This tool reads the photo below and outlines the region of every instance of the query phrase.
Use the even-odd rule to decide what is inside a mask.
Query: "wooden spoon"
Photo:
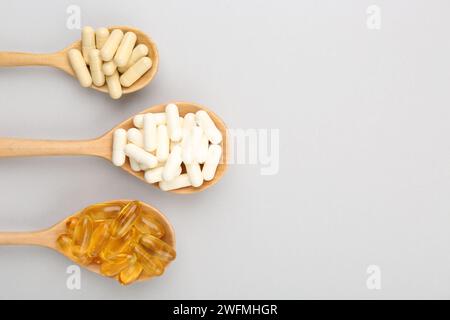
[[[28,140],[26,139],[0,138],[0,157],[39,156],[83,155],[96,156],[106,159],[112,164],[112,150],[113,134],[116,129],[121,128],[127,130],[133,127],[133,116],[120,124],[99,138],[91,140],[75,141]],[[222,157],[213,180],[204,182],[200,187],[189,187],[173,190],[170,192],[181,194],[187,194],[202,191],[215,184],[220,180],[226,171],[228,151],[227,146],[227,131],[226,126],[222,120],[215,114],[206,108],[197,104],[184,102],[173,102],[178,106],[181,117],[190,112],[194,113],[200,110],[204,110],[208,113],[223,136],[222,147]],[[121,168],[130,174],[144,181],[144,173],[132,171],[128,161]],[[153,113],[164,112],[167,104],[159,104],[141,112],[142,113]],[[159,188],[158,184],[153,184],[154,186]]]
[[[75,78],[74,73],[68,58],[68,51],[72,49],[77,49],[81,50],[81,40],[77,40],[66,48],[58,52],[49,54],[22,53],[18,52],[0,52],[0,67],[27,66],[48,66],[55,67],[64,71]],[[127,88],[122,88],[124,94],[131,93],[141,89],[147,85],[154,77],[158,69],[159,63],[159,57],[156,45],[150,37],[138,29],[126,26],[114,26],[109,28],[110,31],[117,29],[121,29],[124,33],[130,31],[134,32],[137,36],[137,44],[144,44],[148,47],[149,51],[148,55],[151,59],[153,63],[151,69],[131,86]],[[106,85],[99,87],[92,85],[91,88],[105,93],[109,93]]]
[[[0,245],[30,245],[46,247],[57,251],[73,261],[71,257],[65,254],[57,245],[57,238],[61,235],[66,233],[66,225],[69,219],[77,216],[81,214],[83,210],[80,211],[49,228],[44,230],[33,232],[4,232],[0,233]],[[165,234],[161,239],[170,245],[175,249],[176,242],[174,230],[167,218],[157,209],[145,203],[141,202],[141,205],[156,216],[165,229]],[[81,266],[93,272],[100,274],[100,270],[99,265],[95,264],[86,265]],[[147,280],[152,277],[148,276],[143,273],[138,280],[139,281]],[[114,200],[114,202],[122,202],[126,203],[132,200]]]

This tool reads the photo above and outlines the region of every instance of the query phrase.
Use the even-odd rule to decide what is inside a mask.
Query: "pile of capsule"
[[[93,84],[98,87],[103,86],[106,82],[110,96],[114,99],[119,99],[122,95],[122,87],[129,87],[145,74],[152,66],[152,60],[148,57],[149,49],[145,44],[138,44],[136,47],[137,38],[136,34],[132,32],[127,32],[124,34],[122,30],[116,29],[111,32],[106,28],[100,28],[95,31],[92,27],[87,26],[82,29],[82,38],[81,43],[82,51],[75,49],[69,50],[68,54],[69,60],[76,76],[83,87],[89,87]]]
[[[176,252],[171,246],[162,240],[165,234],[165,228],[154,214],[143,206],[137,201],[129,202],[112,202],[97,204],[84,209],[81,214],[68,219],[66,226],[66,233],[59,236],[57,240],[58,246],[64,254],[76,262],[83,265],[99,264],[101,274],[110,277],[116,277],[120,283],[126,285],[132,283],[142,275],[146,277],[157,276],[162,274],[166,265],[176,257]]]
[[[222,135],[206,111],[202,110],[195,113],[187,113],[184,117],[180,117],[178,107],[174,104],[167,104],[165,112],[157,113],[138,114],[134,119],[134,127],[128,130],[118,129],[114,132],[112,161],[115,166],[123,166],[128,155],[131,169],[136,172],[145,171],[145,179],[149,184],[158,183],[161,190],[168,191],[192,186],[199,187],[205,182],[213,179],[222,156]]]

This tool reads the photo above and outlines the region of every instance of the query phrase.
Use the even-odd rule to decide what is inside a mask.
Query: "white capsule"
[[[82,29],[82,41],[81,41],[83,57],[84,57],[86,64],[89,64],[89,51],[96,48],[95,43],[95,32],[93,28],[89,26],[87,26]]]
[[[220,131],[219,131],[210,117],[206,111],[202,110],[201,110],[196,113],[196,118],[197,122],[199,125],[203,130],[210,141],[214,144],[219,144],[222,140],[222,135]]]
[[[206,160],[208,152],[209,145],[209,141],[207,137],[203,134],[199,145],[196,150],[194,158],[195,161],[201,164],[203,164]]]
[[[144,149],[149,152],[152,152],[156,150],[157,146],[157,128],[155,118],[153,114],[149,113],[144,115],[143,121],[144,131]]]
[[[80,51],[76,49],[71,49],[68,53],[68,55],[70,63],[79,82],[82,87],[88,87],[92,85],[92,79],[83,57]]]
[[[114,57],[114,61],[118,67],[125,66],[129,60],[130,57],[137,40],[137,37],[135,33],[131,32],[127,32],[123,37],[121,42]]]
[[[108,38],[109,36],[109,31],[107,28],[101,27],[103,28],[98,28],[95,33],[96,44],[96,48],[100,50],[101,49]]]
[[[125,162],[126,158],[125,156],[124,149],[126,145],[127,139],[127,134],[125,130],[123,129],[118,129],[114,131],[113,140],[113,146],[112,157],[112,161],[115,166],[122,166]]]
[[[146,171],[144,176],[146,181],[149,183],[156,183],[162,181],[162,174],[164,167],[159,167],[149,170]],[[180,175],[182,170],[180,166],[178,169],[177,176],[179,176]]]
[[[101,56],[104,62],[105,61],[111,61],[113,58],[120,44],[123,37],[123,33],[120,29],[116,29],[114,30],[113,30],[104,44],[101,50]]]
[[[156,125],[166,124],[166,117],[165,113],[153,113],[154,117],[155,117]],[[133,122],[134,126],[141,129],[142,127],[143,129],[143,122],[144,114],[139,114],[134,117]]]
[[[168,191],[182,188],[186,187],[191,186],[190,180],[187,174],[182,174],[170,181],[160,181],[159,184],[160,189],[164,191]]]
[[[141,171],[140,164],[135,160],[130,158],[129,161],[130,159],[130,165],[131,169],[135,172],[139,172]]]
[[[181,142],[182,150],[182,157],[183,161],[186,165],[194,162],[197,151],[200,145],[201,139],[203,135],[203,130],[199,127],[194,125],[191,129],[190,133],[184,137],[182,143]]]
[[[141,58],[147,56],[149,51],[147,46],[143,44],[139,44],[134,48],[128,61],[126,65],[121,67],[118,67],[119,72],[123,73],[126,71],[133,65]]]
[[[167,125],[169,136],[171,140],[177,142],[181,140],[182,136],[182,132],[179,119],[180,119],[179,114],[178,107],[174,104],[168,104],[166,107],[166,117]]]
[[[114,99],[119,99],[122,95],[122,88],[119,81],[119,76],[117,70],[113,75],[109,76],[106,76],[106,82],[107,84],[110,97]]]
[[[222,147],[218,145],[211,145],[209,148],[207,157],[202,170],[203,177],[205,181],[209,181],[213,179],[215,175],[217,167],[220,161],[222,153]]]
[[[140,130],[135,128],[130,128],[127,132],[127,134],[128,142],[132,143],[141,148],[143,148],[143,136]]]
[[[117,69],[117,67],[114,61],[110,61],[103,63],[102,68],[102,72],[105,74],[103,75],[110,76],[114,74],[114,73]]]
[[[92,80],[94,85],[100,87],[104,85],[105,83],[105,76],[102,70],[102,61],[100,57],[100,51],[97,49],[91,49],[88,55],[90,63],[90,69]]]
[[[181,153],[181,147],[177,146],[175,146],[169,156],[164,166],[163,174],[162,176],[164,180],[169,181],[175,178],[177,174],[178,166],[179,168],[182,162]]]
[[[190,134],[192,127],[196,125],[195,115],[193,113],[189,113],[185,115],[184,118],[180,117],[180,120],[183,119],[180,124],[180,126],[182,129],[183,140],[187,135],[189,135]]]
[[[197,163],[194,163],[186,165],[186,169],[192,186],[197,187],[201,186],[203,183],[203,177],[201,169],[199,164]]]
[[[168,135],[167,127],[164,125],[159,125],[157,128],[157,146],[156,155],[159,162],[163,162],[166,161],[169,155],[169,149],[170,143]]]
[[[129,87],[133,84],[140,78],[151,68],[152,64],[152,60],[148,57],[142,57],[124,73],[122,74],[120,78],[121,84],[125,87]]]
[[[180,146],[181,148],[181,144],[180,142],[176,142],[170,141],[170,152],[172,152],[172,151],[175,146]]]
[[[147,167],[152,168],[156,167],[158,164],[158,162],[155,156],[145,151],[144,149],[140,148],[133,144],[127,144],[125,147],[124,151],[127,156],[141,164],[142,164]]]

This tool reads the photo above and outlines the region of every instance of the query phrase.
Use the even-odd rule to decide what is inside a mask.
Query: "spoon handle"
[[[35,245],[39,246],[52,247],[55,241],[54,236],[42,231],[37,232],[4,232],[0,233],[0,245]]]
[[[33,53],[11,52],[0,52],[0,67],[27,66],[33,66],[31,65],[40,66],[55,66],[58,64],[60,57],[58,54],[37,54]]]

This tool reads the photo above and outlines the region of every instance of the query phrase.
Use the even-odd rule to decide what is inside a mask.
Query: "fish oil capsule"
[[[126,32],[121,42],[114,57],[114,61],[118,67],[125,67],[128,62],[132,53],[132,52],[137,40],[137,37],[135,33],[131,32]]]
[[[102,251],[101,250],[100,257],[104,260],[106,260],[113,256],[117,255],[121,253],[125,253],[129,252],[134,246],[137,235],[136,229],[132,228],[125,236],[121,238],[117,237],[111,237]]]
[[[222,140],[222,135],[220,131],[219,131],[210,117],[206,111],[202,110],[201,110],[196,113],[196,118],[197,122],[199,125],[203,130],[211,143],[215,144],[219,144]]]
[[[201,164],[203,164],[206,160],[208,152],[209,146],[209,141],[207,137],[203,134],[199,144],[196,151],[194,158],[195,161]]]
[[[89,216],[85,215],[79,218],[79,220],[75,228],[73,235],[73,242],[74,246],[79,246],[79,251],[77,254],[73,253],[77,256],[86,255],[90,242],[93,231],[93,220]]]
[[[140,243],[150,254],[154,255],[161,260],[166,262],[170,262],[176,258],[176,253],[174,249],[168,244],[162,240],[149,234],[145,234],[140,239]]]
[[[138,147],[133,144],[127,144],[124,150],[126,155],[132,159],[133,159],[142,165],[144,165],[149,168],[154,168],[158,165],[158,161],[156,157],[150,153],[145,151],[145,150]]]
[[[133,123],[135,127],[140,129],[144,128],[143,119],[144,121],[144,115],[146,114],[137,114],[133,119]],[[166,124],[166,116],[164,112],[160,113],[152,113],[157,126],[158,125]]]
[[[136,261],[134,264],[131,264],[120,272],[119,277],[119,282],[124,285],[127,285],[137,280],[141,274],[143,270],[142,264]]]
[[[117,67],[114,61],[109,61],[104,63],[103,63],[102,67],[102,71],[105,76],[112,76],[117,69]]]
[[[168,191],[182,188],[186,187],[191,186],[191,183],[189,178],[187,174],[182,174],[170,181],[164,181],[159,182],[159,186],[161,190],[166,191]]]
[[[132,128],[127,131],[127,135],[128,141],[129,142],[141,148],[143,148],[144,143],[143,142],[143,135],[140,130],[139,130],[135,128]]]
[[[112,161],[115,166],[121,166],[125,163],[126,157],[124,150],[127,143],[127,132],[123,129],[119,128],[121,129],[117,129],[114,133],[113,140],[113,144]]]
[[[139,44],[134,48],[128,61],[126,65],[118,68],[119,72],[123,73],[126,71],[133,65],[141,58],[147,56],[149,51],[147,46],[143,44]]]
[[[85,61],[80,51],[76,49],[73,49],[69,50],[68,55],[70,63],[79,82],[82,87],[90,87],[92,84],[92,79],[88,69]]]
[[[149,170],[146,170],[144,176],[144,177],[147,182],[152,184],[155,183],[159,182],[163,180],[162,175],[164,168],[165,167],[160,167]],[[177,172],[176,176],[178,176],[181,174],[182,170],[181,166],[179,166]]]
[[[182,131],[180,125],[180,120],[178,108],[175,104],[168,104],[166,107],[166,117],[167,125],[169,136],[172,141],[177,142],[181,140],[182,136]]]
[[[122,40],[123,36],[123,32],[118,29],[114,29],[111,33],[101,49],[101,56],[104,62],[105,61],[111,61],[113,58]]]
[[[96,44],[96,48],[100,50],[101,49],[108,38],[109,36],[109,31],[107,28],[101,27],[103,28],[98,28],[95,33]]]
[[[106,76],[106,81],[108,88],[109,93],[111,98],[115,99],[119,99],[122,95],[122,88],[119,81],[119,75],[117,71],[115,71],[113,75],[109,76]]]
[[[118,214],[125,205],[127,203],[120,201],[109,202],[99,203],[92,205],[88,207],[83,210],[82,214],[87,214],[92,218],[94,222],[102,222],[116,218]]]
[[[147,72],[152,66],[152,60],[148,57],[144,57],[140,59],[133,65],[124,73],[121,75],[120,79],[120,83],[125,87],[129,87],[133,84]]]
[[[147,212],[141,212],[141,216],[135,224],[136,229],[142,233],[145,234],[150,234],[158,238],[162,238],[165,234],[165,229],[163,225],[158,221],[158,219],[151,214]]]
[[[152,152],[156,150],[157,146],[157,129],[155,117],[152,113],[149,113],[144,115],[143,121],[144,137],[144,149],[149,152]]]
[[[110,233],[109,231],[110,225],[104,222],[97,226],[92,234],[92,235],[88,249],[87,254],[91,257],[97,257],[103,249],[108,241],[110,237]]]
[[[195,187],[200,187],[203,183],[203,178],[202,171],[199,164],[197,163],[193,163],[186,165],[187,174],[190,180],[191,185]]]
[[[157,145],[156,156],[159,162],[163,162],[166,161],[169,155],[169,149],[170,143],[167,128],[165,125],[159,125],[157,128]]]
[[[164,266],[162,262],[148,253],[146,251],[141,245],[137,244],[133,249],[137,257],[137,259],[142,265],[144,271],[147,275],[152,276],[157,276],[161,275],[164,271]]]
[[[118,274],[130,265],[135,263],[136,261],[136,256],[133,254],[118,254],[118,255],[110,258],[101,264],[100,270],[101,274],[106,275],[104,276],[112,277]]]
[[[72,217],[68,219],[66,223],[66,231],[68,235],[72,235],[75,229],[76,224],[77,224],[79,219],[76,217]]]
[[[114,237],[123,237],[133,226],[135,222],[139,217],[141,209],[141,204],[137,201],[132,201],[127,204],[121,211],[118,216],[113,222],[111,229],[111,235]]]
[[[60,250],[66,255],[71,256],[72,240],[72,239],[69,235],[63,234],[64,235],[60,235],[57,239],[57,245]]]
[[[105,76],[102,70],[102,61],[100,57],[100,51],[97,49],[91,49],[88,55],[90,63],[90,68],[92,80],[94,85],[99,87],[104,85],[105,81]]]
[[[221,146],[217,145],[211,145],[209,148],[207,157],[202,170],[203,177],[205,181],[209,181],[213,179],[215,175],[217,167],[220,161],[222,153],[222,149]]]
[[[95,32],[93,28],[89,26],[85,26],[82,30],[82,42],[81,40],[82,47],[82,53],[85,60],[86,64],[90,64],[89,55],[90,50],[95,49],[96,49],[95,40]]]
[[[177,146],[175,146],[169,156],[164,166],[163,172],[162,175],[163,180],[168,181],[173,180],[177,175],[178,169],[182,163],[181,152],[182,151],[181,147]]]

